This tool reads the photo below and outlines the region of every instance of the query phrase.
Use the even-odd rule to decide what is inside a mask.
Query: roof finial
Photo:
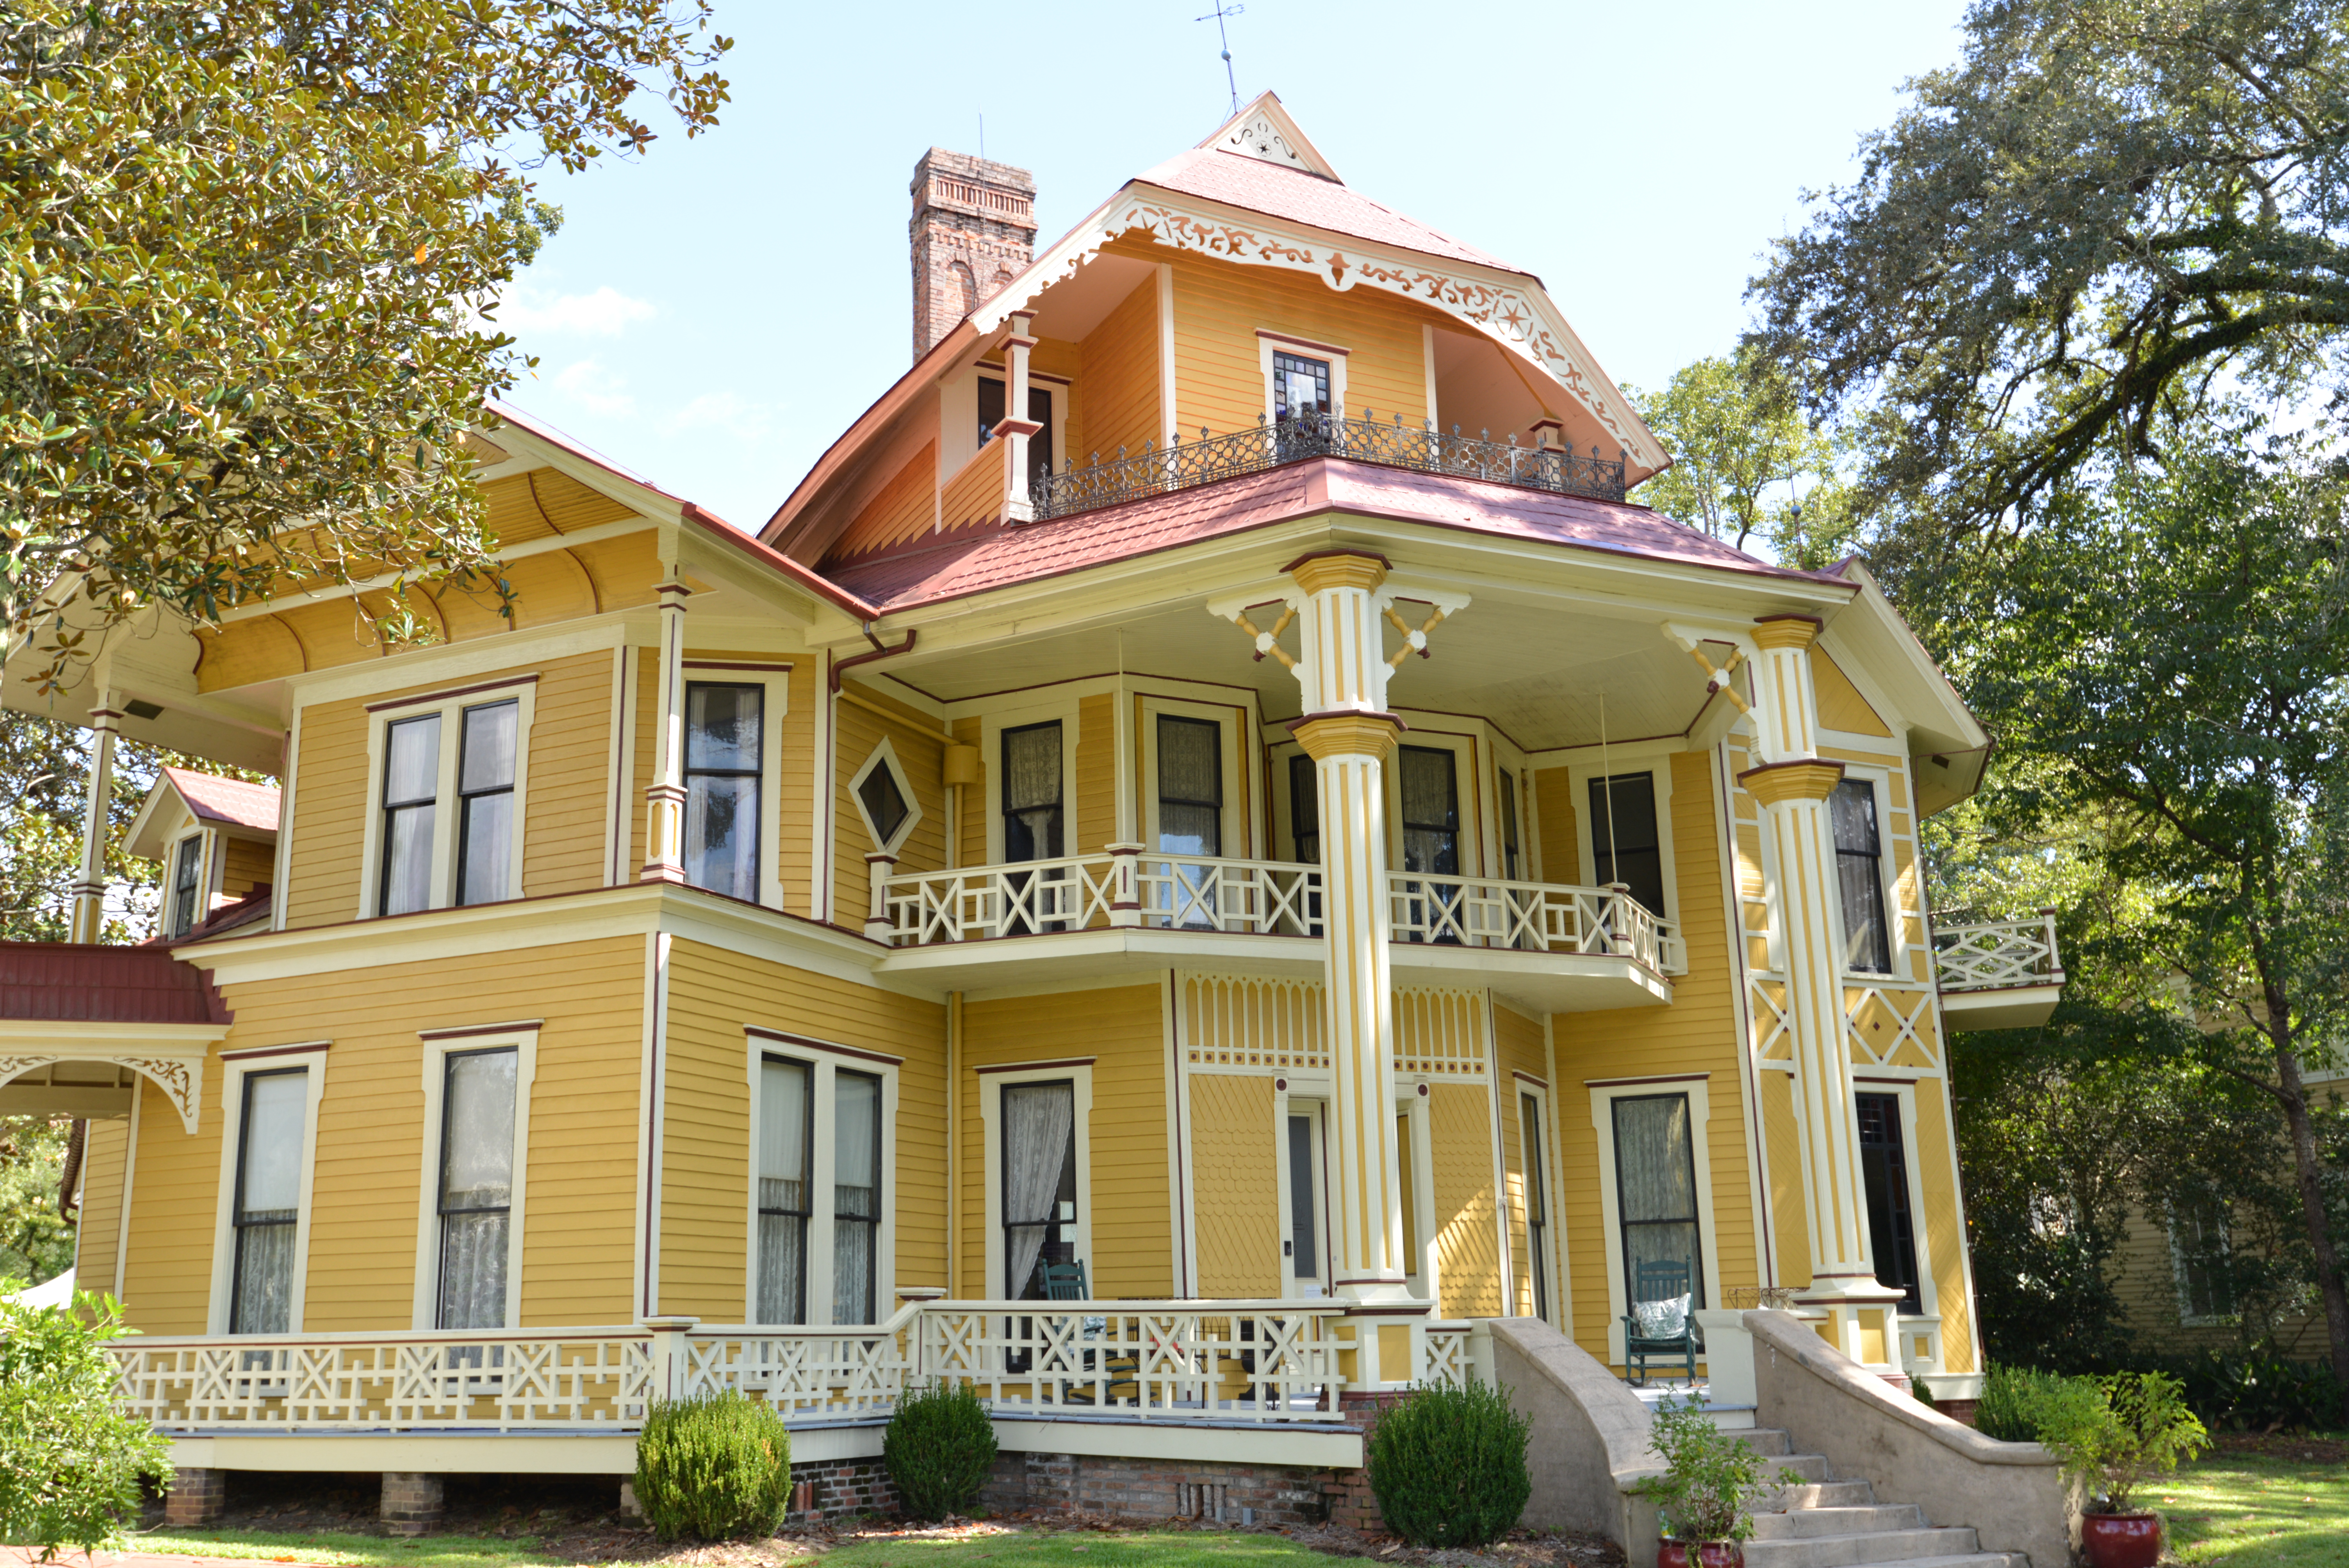
[[[1227,18],[1244,14],[1245,4],[1225,4],[1223,0],[1216,0],[1216,9],[1208,15],[1198,17],[1195,21],[1216,19],[1218,23],[1219,40],[1222,46],[1221,57],[1226,66],[1231,102],[1231,113],[1236,117],[1239,108],[1236,81],[1225,24]]]

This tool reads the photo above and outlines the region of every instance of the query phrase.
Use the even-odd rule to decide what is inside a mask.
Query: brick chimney
[[[916,164],[911,186],[913,211],[909,225],[913,293],[913,356],[917,361],[964,317],[1031,263],[1036,225],[1033,214],[1034,181],[1030,171],[933,147]]]

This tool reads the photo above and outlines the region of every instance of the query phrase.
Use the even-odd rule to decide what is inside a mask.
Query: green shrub
[[[1531,1420],[1515,1411],[1505,1392],[1470,1377],[1464,1387],[1424,1387],[1381,1417],[1371,1435],[1368,1456],[1369,1479],[1389,1527],[1415,1545],[1436,1548],[1481,1546],[1498,1538],[1516,1523],[1531,1494],[1526,1456]]]
[[[2167,1474],[2209,1445],[2202,1422],[2189,1409],[2179,1381],[2160,1373],[2119,1373],[2099,1380],[2084,1379],[2092,1397],[2065,1401],[2042,1438],[2062,1462],[2064,1476],[2084,1485],[2096,1511],[2127,1512],[2135,1491],[2150,1478]]]
[[[998,1453],[992,1420],[975,1393],[968,1386],[936,1383],[903,1396],[885,1434],[884,1459],[905,1511],[915,1519],[929,1521],[968,1512],[987,1480]]]
[[[1985,1435],[2006,1442],[2041,1441],[2046,1432],[2067,1418],[2066,1413],[2083,1403],[2098,1399],[2095,1379],[1995,1364],[1988,1371],[1975,1414],[1975,1426]]]
[[[167,1482],[171,1475],[168,1443],[142,1421],[119,1414],[114,1404],[114,1364],[103,1346],[123,1333],[119,1304],[109,1296],[81,1292],[73,1310],[29,1307],[0,1300],[0,1542],[42,1547],[45,1558],[67,1544],[90,1552],[116,1542],[124,1519],[136,1516],[142,1476]]]
[[[711,1541],[772,1534],[787,1514],[791,1484],[789,1432],[781,1418],[769,1408],[730,1391],[657,1403],[649,1410],[638,1441],[635,1488],[639,1507],[663,1541],[690,1536]]]
[[[1668,1539],[1687,1542],[1743,1542],[1754,1531],[1751,1505],[1775,1489],[1767,1460],[1748,1443],[1720,1429],[1703,1409],[1702,1399],[1692,1397],[1684,1401],[1663,1400],[1654,1418],[1650,1441],[1667,1464],[1665,1474],[1639,1482],[1639,1491],[1658,1500],[1662,1532]]]

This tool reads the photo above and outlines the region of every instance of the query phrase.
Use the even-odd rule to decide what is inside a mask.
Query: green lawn
[[[132,1533],[125,1544],[129,1551],[252,1560],[354,1565],[381,1564],[388,1568],[518,1568],[552,1563],[534,1537],[502,1538],[435,1534],[413,1539],[392,1539],[358,1533],[182,1530]]]
[[[2168,1482],[2139,1494],[2163,1517],[2170,1550],[2182,1563],[2225,1568],[2341,1568],[2349,1563],[2349,1466],[2239,1453],[2216,1456],[2184,1467]]]

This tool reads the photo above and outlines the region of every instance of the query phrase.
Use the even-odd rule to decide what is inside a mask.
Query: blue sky
[[[514,388],[512,401],[662,485],[754,530],[843,427],[900,375],[911,358],[906,191],[914,161],[932,144],[977,152],[983,113],[987,156],[1033,170],[1045,244],[1123,182],[1214,130],[1230,107],[1208,0],[874,5],[717,0],[732,97],[718,129],[689,141],[671,127],[643,160],[543,181],[566,222],[508,296],[501,317],[541,365]],[[1743,294],[1770,240],[1798,222],[1802,192],[1848,179],[1858,138],[1893,118],[1904,79],[1958,58],[1960,0],[1754,5],[1345,4],[1253,0],[1229,27],[1241,101],[1271,88],[1353,188],[1538,274],[1611,377],[1647,387],[1732,342],[1747,317]]]

